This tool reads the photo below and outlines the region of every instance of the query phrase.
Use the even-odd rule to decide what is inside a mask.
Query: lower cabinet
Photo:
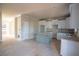
[[[60,54],[63,56],[79,56],[79,42],[78,41],[74,41],[65,39],[62,39],[61,42],[61,50]]]

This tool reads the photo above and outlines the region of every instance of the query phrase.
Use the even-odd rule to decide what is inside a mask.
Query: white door
[[[24,23],[23,21],[22,28],[22,40],[25,40],[29,38],[29,23],[25,21]]]

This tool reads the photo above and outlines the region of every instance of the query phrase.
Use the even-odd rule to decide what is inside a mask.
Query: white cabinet
[[[71,4],[70,7],[70,16],[71,14],[70,21],[70,27],[73,28],[79,28],[79,4]]]
[[[70,22],[69,24],[70,20],[70,17],[69,17],[64,20],[59,20],[58,23],[58,28],[70,28]]]
[[[60,54],[64,56],[79,56],[79,42],[78,41],[74,41],[66,39],[61,39],[61,50]]]
[[[46,32],[46,21],[39,21],[39,32]]]
[[[58,28],[66,28],[65,24],[66,26],[66,20],[62,20],[58,22]]]

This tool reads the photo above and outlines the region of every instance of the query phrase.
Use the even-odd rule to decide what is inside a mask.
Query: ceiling
[[[69,13],[69,7],[68,9],[69,5],[70,4],[65,3],[67,4],[63,3],[18,3],[14,4],[16,3],[7,4],[3,3],[5,4],[2,4],[2,10],[3,14],[10,15],[8,16],[13,16],[21,14],[23,14],[23,13],[28,15],[31,16],[38,18],[46,18],[57,17],[65,15]]]

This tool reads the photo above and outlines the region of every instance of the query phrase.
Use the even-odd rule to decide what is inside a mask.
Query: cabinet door
[[[40,25],[40,32],[43,33],[45,32],[45,25]]]
[[[70,27],[73,28],[79,28],[79,4],[71,4],[70,7],[70,15],[71,13],[70,22]]]

